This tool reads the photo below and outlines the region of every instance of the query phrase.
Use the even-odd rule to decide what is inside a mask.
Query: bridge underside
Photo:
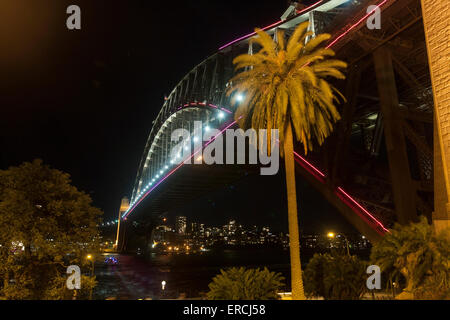
[[[152,192],[151,196],[144,200],[133,212],[132,220],[143,220],[152,219],[151,217],[163,215],[171,211],[182,210],[183,206],[209,193],[219,190],[248,176],[261,174],[259,165],[218,165],[190,164],[181,167]],[[378,240],[384,232],[367,213],[359,208],[352,198],[345,193],[338,192],[334,189],[326,187],[326,180],[311,169],[311,164],[302,161],[303,157],[296,157],[296,171],[299,179],[304,179],[321,194],[330,203],[337,208],[354,227],[372,241]],[[285,188],[273,191],[285,193]],[[282,163],[279,170],[284,170]]]
[[[138,219],[148,214],[158,215],[162,215],[172,210],[182,207],[191,201],[208,193],[220,189],[241,179],[246,176],[259,173],[259,167],[255,165],[217,165],[195,164],[183,165],[183,166],[170,176],[159,186],[152,193],[136,210],[133,214],[133,219]]]

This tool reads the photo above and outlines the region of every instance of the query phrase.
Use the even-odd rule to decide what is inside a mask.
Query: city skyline
[[[156,236],[157,242],[166,241],[170,242],[183,241],[193,245],[209,246],[214,245],[214,241],[218,241],[228,245],[238,245],[279,244],[284,247],[288,247],[289,234],[281,232],[271,232],[270,226],[262,225],[243,225],[233,219],[229,219],[228,223],[220,225],[210,225],[202,223],[199,221],[189,221],[185,216],[177,216],[175,224],[171,224],[170,221],[164,221],[160,224],[155,226]],[[330,229],[325,233],[301,233],[302,246],[306,248],[332,248],[333,246],[344,247],[346,238],[350,242],[350,246],[362,249],[368,248],[370,244],[369,240],[363,235],[356,233],[345,234],[338,230]],[[329,233],[337,234],[330,240]],[[180,221],[184,221],[182,229],[179,228]],[[170,234],[170,239],[165,238],[164,234]]]

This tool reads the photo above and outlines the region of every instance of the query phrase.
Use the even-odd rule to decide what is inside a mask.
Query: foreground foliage
[[[70,299],[74,293],[66,288],[66,270],[69,265],[86,266],[85,273],[89,271],[88,262],[85,258],[88,253],[92,254],[97,251],[99,239],[97,227],[101,211],[91,205],[91,198],[71,185],[69,175],[42,164],[41,160],[36,160],[31,163],[24,163],[18,167],[11,167],[7,170],[0,170],[0,297],[8,299]],[[91,287],[95,285],[95,279],[87,276],[83,276],[78,298],[87,298]]]
[[[277,293],[284,285],[283,283],[284,279],[280,273],[270,272],[266,267],[262,270],[258,269],[247,269],[243,267],[239,268],[232,268],[225,271],[221,269],[221,274],[215,276],[209,286],[210,291],[207,294],[208,299],[215,300],[260,300],[277,299],[278,297]]]
[[[383,273],[387,276],[389,280],[398,283],[404,283],[403,292],[396,298],[417,299],[450,299],[450,237],[449,230],[437,234],[432,226],[428,224],[427,219],[423,217],[419,223],[414,223],[404,226],[396,224],[390,233],[386,234],[382,240],[374,245],[371,254],[371,259],[373,263],[379,265]]]
[[[346,254],[340,254],[336,253],[330,254],[315,254],[308,263],[304,273],[305,279],[305,290],[309,296],[321,296],[327,300],[333,299],[344,300],[353,300],[360,299],[365,291],[367,274],[366,271],[367,264],[359,259],[357,256],[349,256]]]
[[[341,118],[334,104],[340,94],[333,86],[328,83],[327,78],[345,79],[344,74],[339,70],[346,67],[346,63],[335,59],[330,59],[334,54],[333,50],[321,46],[323,42],[330,38],[330,34],[321,34],[304,43],[312,33],[307,31],[308,21],[299,25],[286,43],[284,31],[278,29],[275,40],[267,33],[259,29],[255,29],[258,36],[253,41],[262,48],[256,53],[240,55],[233,60],[237,74],[231,79],[228,93],[234,102],[239,95],[244,96],[235,113],[235,118],[243,129],[252,128],[256,130],[267,129],[267,145],[270,153],[271,144],[278,143],[271,140],[271,129],[279,129],[281,154],[285,159],[290,244],[292,295],[293,299],[305,299],[301,269],[294,162],[293,154],[294,148],[294,137],[303,144],[305,153],[313,148],[313,143],[317,142],[320,146],[333,130],[333,124]]]

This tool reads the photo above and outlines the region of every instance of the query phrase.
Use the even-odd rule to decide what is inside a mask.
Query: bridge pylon
[[[120,228],[122,221],[122,215],[128,210],[129,206],[129,200],[127,197],[123,197],[121,201],[118,218],[117,229],[116,236],[116,240],[114,245],[114,249],[119,252],[122,251],[123,247],[123,236],[124,232],[122,227],[122,233]]]

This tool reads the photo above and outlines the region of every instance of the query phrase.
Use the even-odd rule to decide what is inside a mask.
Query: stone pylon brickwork
[[[434,145],[435,149],[439,146],[439,150],[435,150],[435,212],[433,218],[438,229],[446,226],[450,226],[450,207],[449,203],[450,187],[450,92],[450,0],[421,0],[424,27],[428,54],[429,66],[433,89],[433,94],[435,107],[436,131],[435,137],[439,138]]]

